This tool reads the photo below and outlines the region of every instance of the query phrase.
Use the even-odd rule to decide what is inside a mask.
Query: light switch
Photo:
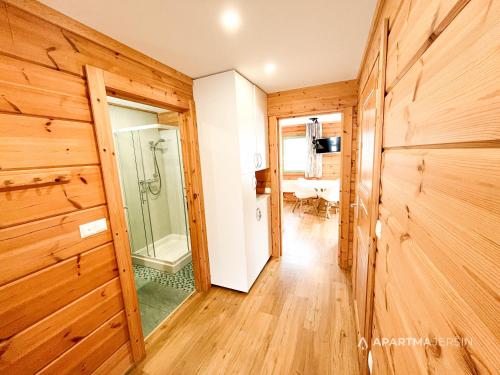
[[[102,218],[79,226],[81,238],[85,238],[105,231],[107,230],[107,222],[106,218]]]

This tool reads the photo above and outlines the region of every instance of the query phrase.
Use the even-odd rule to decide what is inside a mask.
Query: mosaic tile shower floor
[[[158,325],[178,306],[195,290],[192,263],[190,263],[174,274],[172,274],[153,269],[140,265],[133,265],[136,285],[137,289],[143,332],[145,337]]]

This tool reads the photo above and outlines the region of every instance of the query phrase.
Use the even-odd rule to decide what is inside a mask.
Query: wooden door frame
[[[370,223],[369,236],[369,249],[367,267],[367,280],[364,322],[365,332],[360,332],[358,324],[358,320],[359,315],[356,304],[354,305],[355,311],[356,326],[358,334],[358,340],[365,339],[368,347],[358,346],[358,357],[361,374],[369,374],[368,365],[368,353],[371,349],[373,314],[376,253],[377,241],[376,232],[375,228],[379,217],[379,205],[381,190],[381,178],[383,143],[383,130],[386,88],[386,71],[389,27],[389,18],[383,20],[380,38],[380,46],[378,56],[375,60],[376,62],[378,58],[378,70],[376,95],[376,108],[374,154],[372,180],[372,187],[369,216]],[[358,235],[356,225],[358,213],[358,207],[356,207],[354,216],[353,241],[353,260],[352,275],[353,295],[355,296],[357,265],[357,241]],[[359,186],[360,174],[359,175],[361,158],[358,156],[357,176],[356,185]],[[361,131],[362,119],[359,124],[359,131]],[[360,107],[360,116],[364,116]],[[361,137],[358,137],[358,142],[361,142]]]
[[[347,268],[347,264],[340,264],[340,256],[341,252],[345,251],[349,254],[349,224],[350,202],[351,163],[352,153],[352,139],[353,107],[346,107],[341,109],[324,110],[307,114],[300,113],[300,116],[312,116],[327,113],[342,113],[342,118],[341,165],[340,178],[341,190],[339,206],[340,217],[339,224],[339,244],[338,248],[339,260],[339,265],[343,268]],[[283,118],[297,117],[299,115],[292,115],[290,116],[272,116],[268,118],[269,134],[269,164],[271,179],[271,222],[272,244],[272,256],[278,258],[282,255],[282,239],[283,235],[282,212],[283,212],[282,203],[283,202],[281,188],[282,175],[281,166],[281,133],[279,120]]]
[[[110,222],[127,319],[133,359],[138,363],[145,355],[145,347],[131,258],[129,238],[124,214],[118,169],[107,100],[107,94],[152,105],[178,112],[182,153],[183,157],[185,182],[187,194],[189,223],[195,284],[197,291],[206,291],[211,287],[204,209],[198,141],[194,103],[192,99],[180,100],[174,93],[170,93],[160,87],[156,87],[86,64],[86,74],[94,125],[100,160]]]

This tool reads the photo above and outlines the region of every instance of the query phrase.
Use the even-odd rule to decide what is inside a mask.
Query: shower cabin
[[[183,176],[183,168],[178,127],[153,123],[142,125],[112,128],[114,133],[124,206],[124,210],[127,223],[133,263],[172,273],[176,273],[191,261],[191,254]],[[119,116],[119,108],[115,109],[116,115],[111,108],[111,118]],[[134,119],[127,118],[128,125]]]

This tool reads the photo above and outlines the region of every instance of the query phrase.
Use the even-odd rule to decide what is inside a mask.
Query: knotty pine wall
[[[89,64],[139,80],[162,85],[167,93],[182,100],[192,99],[191,79],[81,25],[83,36],[44,19],[61,19],[63,26],[74,25],[71,20],[51,13],[47,8],[36,2],[9,1],[27,9],[27,12],[0,0],[0,374],[42,373],[51,374],[123,371],[131,364],[129,337],[112,237],[109,231],[81,240],[78,225],[109,216],[89,103],[84,65]]]
[[[439,344],[427,346],[373,346],[374,374],[491,374],[500,372],[499,269],[500,259],[500,38],[500,2],[487,0],[430,0],[424,1],[388,0],[382,2],[360,76],[360,93],[377,54],[382,19],[389,18],[388,50],[380,208],[382,234],[377,246],[375,279],[373,337],[404,337],[431,338],[440,337],[454,337],[472,339],[468,345],[450,346]]]
[[[322,177],[317,179],[340,179],[340,167],[341,157],[340,153],[322,154],[322,161],[323,173]],[[305,136],[306,132],[306,124],[298,125],[281,127],[281,133],[282,137],[299,136]],[[342,134],[341,122],[335,123],[322,123],[323,130],[322,137],[332,137],[341,136]],[[305,178],[303,173],[292,173],[283,173],[283,179],[290,179]]]

